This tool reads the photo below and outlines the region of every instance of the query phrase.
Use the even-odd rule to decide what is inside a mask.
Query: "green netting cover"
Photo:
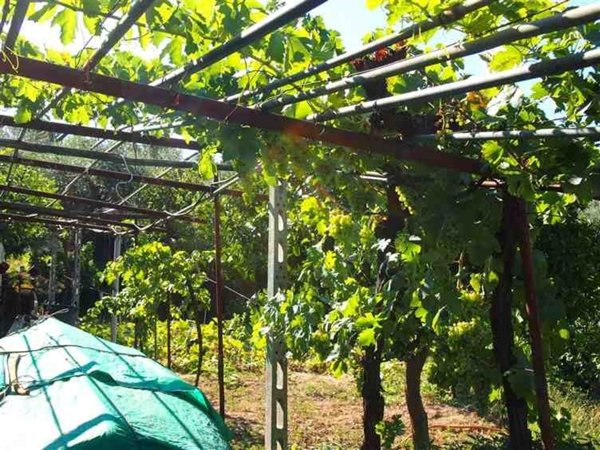
[[[108,342],[49,317],[28,328],[0,340],[0,393],[8,394],[0,398],[0,450],[105,449],[200,449],[213,450],[228,449],[229,433],[221,419],[200,391],[136,350]],[[15,381],[15,367],[18,384],[30,392],[26,395],[19,395],[7,386]]]

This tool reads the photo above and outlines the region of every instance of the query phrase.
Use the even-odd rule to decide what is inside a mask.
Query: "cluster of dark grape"
[[[405,59],[407,57],[408,51],[407,46],[402,42],[390,47],[385,47],[378,50],[371,54],[366,55],[360,58],[354,59],[351,64],[357,72],[358,71],[370,70],[393,62]]]
[[[440,111],[436,114],[412,114],[404,111],[392,110],[377,111],[373,112],[370,117],[371,131],[379,133],[390,132],[399,134],[404,138],[409,138],[418,134],[432,134],[446,127],[444,123],[444,116]],[[375,52],[354,60],[350,63],[357,72],[371,70],[404,59],[408,56],[408,47],[402,42],[393,46],[380,49]],[[362,85],[365,91],[367,99],[372,100],[383,98],[390,95],[386,78],[372,81],[365,81]]]
[[[401,60],[406,58],[407,54],[407,47],[401,43],[393,47],[387,47],[380,49],[373,53],[351,61],[353,68],[358,72],[375,69],[384,65]],[[368,99],[373,99],[385,97],[389,95],[387,84],[385,79],[376,80],[374,81],[366,82],[362,85],[366,92]]]

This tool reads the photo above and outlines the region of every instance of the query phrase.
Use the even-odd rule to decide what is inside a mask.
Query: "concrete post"
[[[288,438],[287,433],[288,412],[287,397],[287,363],[285,343],[282,334],[268,334],[267,338],[266,391],[265,449],[270,450],[286,450]],[[287,227],[286,206],[286,185],[280,182],[277,186],[269,188],[269,227],[268,250],[268,282],[267,293],[270,300],[284,293],[286,286]]]

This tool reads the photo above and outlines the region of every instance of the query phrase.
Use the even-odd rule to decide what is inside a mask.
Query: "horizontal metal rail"
[[[559,75],[565,72],[578,70],[600,63],[600,48],[583,53],[575,54],[567,57],[552,59],[524,65],[514,69],[481,76],[474,76],[467,79],[384,98],[344,107],[334,111],[311,115],[306,119],[320,122],[370,112],[376,110],[437,100],[479,90],[547,76]]]
[[[504,188],[507,186],[506,182],[499,181],[495,180],[486,180],[476,185],[478,187],[492,189],[497,189]],[[550,192],[565,193],[569,192],[563,185],[557,184],[550,184],[548,185],[539,187],[538,189],[543,192]],[[600,199],[600,196],[596,195],[591,197],[596,200]]]
[[[415,189],[419,189],[419,187],[430,183],[430,180],[425,177],[414,177],[408,178],[404,177],[401,181],[395,180],[394,182],[399,183],[403,186],[406,186]],[[379,183],[389,183],[390,179],[386,173],[365,173],[357,175],[360,179]],[[503,181],[493,180],[484,180],[471,185],[476,188],[493,189],[504,189],[508,185]],[[568,191],[563,185],[557,184],[548,184],[548,185],[536,187],[540,192],[548,192],[567,193]],[[599,200],[600,196],[594,196],[592,198]]]
[[[153,86],[160,86],[171,85],[178,82],[187,76],[200,71],[210,66],[249,45],[292,21],[297,19],[328,0],[300,0],[275,12],[264,20],[251,26],[240,34],[224,44],[211,50],[207,53],[198,59],[152,83]]]
[[[137,182],[197,192],[201,192],[212,193],[212,187],[200,184],[151,177],[102,169],[89,168],[54,162],[3,155],[0,155],[0,163],[12,163],[27,166],[80,174],[87,174],[91,176],[96,176],[125,181]],[[243,192],[234,190],[226,190],[222,194],[231,196],[240,197]]]
[[[78,213],[62,210],[23,203],[14,202],[0,201],[0,209],[10,211],[15,211],[28,214],[37,214],[78,220],[81,219],[91,223],[96,223],[101,225],[125,228],[132,230],[137,230],[138,226],[132,223],[127,223],[100,217],[98,213],[93,213],[94,216],[84,213]]]
[[[490,131],[457,132],[436,134],[422,135],[415,136],[412,140],[419,142],[426,141],[449,140],[455,141],[492,140],[519,139],[537,139],[560,138],[583,138],[600,139],[600,127],[585,127],[583,128],[551,128],[532,130],[512,130]]]
[[[40,224],[54,227],[77,228],[85,229],[96,232],[109,233],[113,234],[115,232],[106,226],[96,225],[74,221],[65,221],[53,219],[36,217],[26,216],[12,213],[8,214],[4,213],[0,213],[0,221],[7,223],[15,222],[22,223],[29,223]]]
[[[0,60],[0,72],[66,86],[74,88],[170,109],[187,112],[225,122],[250,126],[255,128],[283,133],[290,136],[342,146],[356,150],[364,151],[368,154],[379,154],[403,160],[416,162],[431,166],[472,173],[480,173],[489,169],[480,161],[427,148],[409,147],[405,144],[364,133],[355,132],[290,118],[228,103],[141,84],[93,73],[19,56],[19,65],[15,67],[5,60]]]
[[[195,141],[188,142],[183,139],[151,136],[145,134],[141,132],[129,132],[117,130],[109,130],[92,127],[40,120],[34,120],[24,123],[16,123],[14,117],[0,114],[0,126],[5,126],[58,133],[123,142],[178,149],[187,149],[197,151],[201,150],[201,144]]]
[[[421,33],[424,33],[437,27],[448,25],[459,20],[469,13],[489,5],[493,0],[469,0],[464,3],[456,5],[443,11],[436,16],[406,27],[396,33],[376,40],[365,45],[354,51],[345,53],[334,57],[324,62],[295,73],[284,78],[275,80],[255,90],[247,90],[223,99],[228,102],[236,102],[242,99],[267,94],[278,88],[289,85],[311,76],[321,73],[353,60],[374,52],[379,49],[384,48],[403,41]]]
[[[120,154],[108,153],[98,151],[79,149],[67,147],[33,143],[9,139],[4,139],[0,138],[0,146],[27,151],[28,152],[72,157],[95,160],[120,164],[128,166],[153,167],[170,167],[180,169],[191,169],[197,167],[197,163],[194,161],[135,158],[128,157]]]
[[[596,4],[577,8],[529,23],[510,27],[498,32],[477,40],[458,44],[402,60],[329,83],[316,89],[287,96],[267,100],[258,106],[263,109],[271,109],[329,94],[378,80],[387,78],[442,62],[476,54],[515,42],[519,40],[570,28],[597,20],[600,16],[600,4]]]
[[[175,216],[165,212],[151,209],[119,204],[110,202],[75,196],[70,196],[54,193],[40,191],[16,186],[0,185],[0,191],[4,191],[24,195],[51,199],[67,203],[87,205],[96,208],[103,208],[109,210],[115,210],[135,213],[150,217],[173,219],[203,224],[208,222],[195,217],[184,215],[177,215]]]

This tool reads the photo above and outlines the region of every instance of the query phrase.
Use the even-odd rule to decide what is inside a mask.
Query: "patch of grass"
[[[459,442],[455,442],[437,447],[441,450],[501,450],[508,449],[508,441],[506,437],[494,437],[479,435],[474,435],[470,436],[467,436]]]
[[[389,404],[403,404],[405,400],[405,364],[398,361],[389,361],[383,363],[381,372],[383,388],[385,393],[386,403]]]
[[[565,409],[569,412],[571,416],[570,420],[571,428],[575,440],[581,443],[589,443],[594,446],[589,448],[600,448],[600,401],[591,399],[575,387],[567,383],[562,383],[553,385],[550,390],[550,394],[553,406],[557,410]]]

